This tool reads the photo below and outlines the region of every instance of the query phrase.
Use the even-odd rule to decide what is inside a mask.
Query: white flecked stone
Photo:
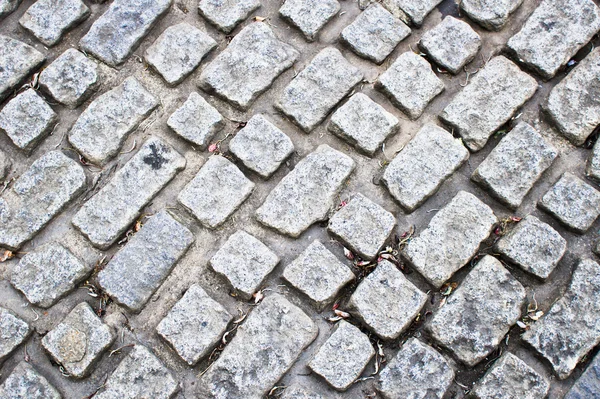
[[[419,27],[423,24],[425,18],[436,6],[442,2],[442,0],[389,0],[390,5],[397,8],[410,18],[411,22],[416,26]]]
[[[0,101],[4,99],[12,93],[12,91],[25,81],[30,74],[35,70],[44,62],[46,57],[36,49],[22,42],[0,34]]]
[[[32,331],[27,323],[15,315],[7,309],[0,307],[0,364],[9,357],[12,352],[27,339]]]
[[[192,92],[182,106],[171,115],[167,121],[167,125],[176,133],[181,137],[198,146],[198,149],[205,150],[213,136],[222,129],[226,125],[224,119],[217,109],[211,105],[198,93]]]
[[[260,0],[199,0],[198,10],[201,15],[223,32],[228,33],[232,31],[239,23],[243,21],[253,12],[261,6]]]
[[[494,31],[499,31],[505,26],[509,19],[509,17],[523,2],[523,0],[463,0],[459,3],[462,11],[470,18],[486,29]]]
[[[281,17],[300,30],[308,41],[314,41],[319,31],[337,14],[340,9],[340,3],[336,0],[286,0],[278,11]]]
[[[29,363],[22,361],[16,366],[0,387],[0,397],[10,399],[62,399],[62,397],[55,387],[48,382],[46,378],[39,374]]]

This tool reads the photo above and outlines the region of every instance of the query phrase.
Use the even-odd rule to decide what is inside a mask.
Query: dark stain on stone
[[[168,163],[168,160],[162,156],[164,149],[159,147],[153,142],[150,146],[151,153],[143,158],[143,162],[151,166],[153,170],[159,170],[164,164]]]
[[[446,17],[447,16],[452,16],[458,18],[460,18],[459,8],[456,2],[449,0],[450,1],[445,1],[438,5],[438,9],[439,11],[442,15],[442,19]]]

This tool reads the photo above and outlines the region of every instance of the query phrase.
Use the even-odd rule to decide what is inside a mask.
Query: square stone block
[[[198,93],[192,92],[182,106],[171,115],[167,121],[167,125],[182,138],[198,146],[198,150],[205,150],[216,133],[222,130],[225,125],[224,119],[217,109],[211,105]]]
[[[340,9],[340,3],[336,0],[286,0],[279,10],[281,17],[300,30],[308,41],[314,41],[318,32],[337,14]]]

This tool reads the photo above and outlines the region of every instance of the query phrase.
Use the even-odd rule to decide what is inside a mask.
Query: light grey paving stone
[[[0,131],[4,132],[19,149],[29,152],[42,140],[51,132],[58,120],[58,116],[53,110],[34,89],[27,89],[8,102],[0,112]]]
[[[252,117],[247,123],[245,127],[238,132],[229,143],[229,149],[237,159],[239,159],[246,167],[255,172],[264,178],[269,178],[294,151],[294,145],[288,136],[262,115],[258,114]]]
[[[331,305],[342,288],[355,279],[354,273],[333,254],[319,241],[315,240],[291,263],[285,269],[282,277],[311,299],[313,303],[319,311],[323,311],[327,306]]]
[[[142,210],[162,188],[168,184],[178,172],[185,167],[186,160],[169,145],[157,138],[151,137],[142,145],[140,149],[114,176],[102,189],[84,204],[72,220],[73,225],[97,247],[103,249],[110,247],[118,238],[137,218]]]
[[[589,157],[586,170],[586,174],[588,177],[597,181],[600,181],[600,141],[597,141],[593,148],[592,152]]]
[[[359,193],[356,193],[346,206],[343,207],[333,215],[329,221],[328,228],[329,233],[349,247],[360,256],[365,259],[374,259],[392,232],[396,224],[396,219],[392,214],[376,203]]]
[[[310,132],[325,119],[334,106],[344,98],[363,78],[362,72],[345,59],[338,49],[327,47],[319,52],[305,69],[300,72],[286,87],[275,106],[306,132]]]
[[[232,31],[239,23],[243,21],[253,12],[261,6],[260,0],[201,0],[199,3],[199,13],[211,23],[223,32],[228,33]]]
[[[491,135],[509,120],[519,108],[533,96],[537,89],[538,85],[535,79],[522,71],[512,62],[502,56],[497,56],[489,61],[484,68],[471,78],[470,83],[454,97],[452,101],[442,112],[439,117],[461,136],[465,145],[473,152],[479,151],[484,147]]]
[[[59,243],[52,242],[43,245],[28,253],[24,256],[13,270],[11,278],[11,284],[25,295],[30,303],[43,308],[48,308],[53,305],[61,298],[70,292],[92,272],[94,265],[84,263]]]
[[[453,369],[442,355],[431,347],[414,338],[410,338],[402,346],[398,353],[380,373],[376,388],[384,399],[410,398],[415,399],[442,399],[445,393],[454,380],[455,373]]]
[[[21,344],[27,339],[32,330],[27,323],[15,315],[7,309],[0,307],[0,364]]]
[[[498,220],[491,208],[472,194],[461,190],[453,199],[432,218],[427,228],[409,242],[402,254],[412,265],[419,272],[437,289],[457,271],[467,264],[472,257],[477,253],[480,245],[490,234],[494,225]]]
[[[257,308],[252,311],[244,323],[239,327],[236,335],[231,343],[227,345],[221,355],[200,379],[200,397],[208,399],[262,399],[291,367],[301,353],[317,336],[318,328],[304,312],[279,294],[271,294],[266,297]],[[255,359],[262,359],[258,363]]]
[[[310,391],[304,387],[299,383],[297,383],[290,386],[286,387],[282,395],[281,394],[281,399],[325,399],[325,397],[318,393]]]
[[[8,96],[31,74],[45,61],[45,56],[33,47],[19,41],[6,36],[0,35],[0,101],[4,99]]]
[[[359,151],[371,156],[379,149],[386,138],[395,133],[399,127],[399,122],[397,118],[387,111],[381,106],[362,93],[356,93],[332,115],[330,122],[327,129],[351,144]]]
[[[533,69],[543,77],[549,79],[553,77],[583,46],[587,44],[600,29],[600,10],[592,0],[544,0],[530,16],[518,33],[509,39],[507,47],[516,54],[520,62]]]
[[[422,57],[410,51],[400,55],[396,60],[376,81],[375,86],[389,97],[391,101],[407,115],[411,119],[416,119],[420,117],[429,103],[445,89],[444,84],[436,75],[433,71],[429,62]]]
[[[461,142],[444,129],[432,124],[426,124],[390,163],[384,173],[382,178],[390,193],[406,211],[411,212],[421,205],[438,190],[445,180],[449,178],[469,157],[469,151],[463,146]]]
[[[22,0],[0,0],[0,19],[4,18],[5,17],[14,11],[20,5],[21,1]]]
[[[581,259],[576,267],[569,287],[563,297],[554,304],[542,319],[537,322],[523,335],[523,339],[545,358],[550,362],[555,372],[560,379],[565,379],[570,375],[582,358],[600,342],[600,305],[596,299],[600,293],[600,278],[598,272],[600,265],[591,259]]]
[[[138,344],[129,353],[121,362],[116,369],[106,381],[102,389],[93,397],[96,399],[135,399],[142,398],[165,399],[172,398],[179,388],[179,385],[168,368],[147,348]]]
[[[113,67],[123,64],[158,21],[170,8],[172,0],[115,0],[109,7],[105,13],[96,20],[87,33],[79,42],[79,47],[84,51],[92,55],[108,65]]]
[[[34,162],[0,198],[0,246],[11,249],[18,249],[44,227],[73,200],[83,192],[86,186],[86,179],[84,171],[77,161],[72,160],[59,151],[50,151]]]
[[[483,378],[478,382],[473,390],[473,397],[479,399],[544,399],[549,391],[550,385],[548,381],[523,361],[509,352],[506,352],[487,372]]]
[[[552,215],[560,222],[568,228],[580,234],[584,234],[591,226],[600,214],[600,192],[590,185],[569,172],[565,172],[560,179],[544,195],[538,204],[539,207]]]
[[[160,103],[135,77],[128,77],[120,85],[97,97],[79,117],[71,129],[68,136],[70,142],[76,150],[80,152],[87,160],[100,165],[104,165],[118,153],[129,134],[140,125]]]
[[[574,384],[564,398],[565,399],[596,399],[600,398],[600,356],[596,355],[595,357],[584,372]]]
[[[32,6],[31,5],[19,20],[19,24],[31,33],[41,42],[48,47],[56,45],[65,33],[75,27],[90,15],[90,9],[80,0],[37,0]]]
[[[508,134],[498,144],[472,174],[471,179],[489,191],[491,195],[512,209],[518,208],[527,194],[544,173],[552,164],[558,155],[557,150],[540,135],[535,129],[525,122],[521,122]]]
[[[11,158],[3,151],[0,151],[0,181],[4,181],[5,177],[8,177],[11,172],[12,162]]]
[[[474,59],[481,47],[482,41],[479,35],[465,22],[457,19],[451,16],[447,16],[442,22],[424,34],[419,43],[419,47],[430,56],[433,61],[445,69],[454,74],[461,72],[463,67]]]
[[[104,351],[110,347],[116,337],[112,329],[100,320],[88,303],[82,302],[76,306],[62,321],[42,338],[42,344],[56,362],[63,366],[66,372],[71,376],[77,378],[83,378],[91,372],[91,367],[97,362]]]
[[[198,361],[208,355],[220,341],[227,328],[228,324],[233,318],[224,307],[214,300],[197,284],[193,284],[157,326],[157,333],[172,345],[179,355],[183,359],[191,366],[195,365]]]
[[[198,93],[192,92],[182,106],[175,111],[168,119],[167,125],[181,137],[198,146],[198,149],[205,150],[213,136],[225,126],[225,122],[221,114]]]
[[[402,332],[408,328],[427,301],[427,296],[411,283],[395,265],[384,260],[379,263],[374,271],[361,281],[349,300],[349,311],[377,335],[383,339],[393,340],[399,337]]]
[[[53,386],[28,363],[23,361],[18,364],[0,387],[0,397],[8,399],[61,399],[62,397],[55,387]]]
[[[393,6],[397,7],[410,18],[411,21],[415,26],[420,27],[423,23],[425,18],[436,6],[442,2],[442,0],[392,0],[388,2]]]
[[[99,77],[98,64],[77,50],[73,49],[68,49],[40,73],[39,80],[40,87],[57,101],[62,104],[70,108],[75,108],[88,98],[95,90],[100,82]]]
[[[203,226],[213,229],[221,225],[229,216],[233,214],[250,195],[256,185],[251,181],[232,163],[224,157],[219,155],[214,155],[207,160],[196,175],[184,188],[178,195],[178,202],[193,214]]]
[[[315,222],[325,220],[333,206],[343,185],[354,169],[356,164],[352,158],[326,145],[321,145],[314,151],[301,160],[291,172],[283,178],[267,197],[262,205],[256,212],[256,218],[261,223],[291,237],[297,237]]]
[[[448,299],[445,305],[436,312],[426,328],[433,338],[442,345],[451,350],[458,359],[468,366],[474,366],[495,350],[511,327],[521,316],[521,309],[525,302],[526,292],[522,285],[502,266],[501,262],[491,256],[485,255],[465,278],[457,289]]]
[[[167,278],[179,260],[185,253],[194,240],[193,234],[164,210],[151,217],[120,251],[115,254],[108,264],[98,275],[98,282],[107,294],[118,303],[135,312],[139,312],[153,294]]]
[[[411,29],[377,2],[370,6],[362,13],[349,25],[341,32],[341,39],[350,46],[351,49],[360,56],[376,63],[381,64],[397,46],[400,42],[410,35]]]
[[[242,230],[239,230],[228,238],[225,244],[214,254],[209,263],[211,268],[216,272],[225,277],[233,288],[237,295],[246,300],[252,298],[252,295],[259,290],[261,285],[267,276],[275,267],[279,262],[279,257],[258,239]]]
[[[278,76],[293,65],[299,55],[298,51],[291,46],[279,40],[268,25],[262,22],[256,22],[247,26],[234,37],[225,50],[220,53],[211,63],[205,66],[200,77],[199,86],[204,90],[216,94],[242,110],[247,109],[261,93],[267,90]]]
[[[207,34],[199,29],[187,23],[183,22],[167,28],[154,42],[146,51],[144,58],[169,84],[175,85],[181,82],[191,73],[195,70],[206,55],[217,46],[217,42]]]
[[[314,41],[318,33],[339,11],[341,7],[337,0],[286,0],[278,11],[281,17],[300,30],[308,41]]]
[[[502,29],[508,21],[509,17],[523,2],[523,0],[462,0],[459,4],[461,9],[469,18],[485,28],[494,31],[498,31]]]
[[[356,327],[342,319],[337,323],[328,339],[319,349],[308,365],[311,370],[325,379],[331,386],[340,391],[345,391],[358,379],[375,353],[369,338]]]

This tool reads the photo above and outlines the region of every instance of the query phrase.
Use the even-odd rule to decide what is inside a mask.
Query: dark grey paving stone
[[[167,121],[167,125],[176,133],[181,137],[198,146],[198,150],[205,150],[213,136],[225,127],[225,120],[216,108],[211,105],[198,93],[192,92],[182,106],[171,115]]]
[[[9,357],[12,352],[28,338],[32,330],[26,322],[15,315],[7,309],[0,307],[0,331],[2,332],[0,335],[0,364]]]
[[[23,361],[18,364],[0,387],[0,397],[8,399],[61,399],[62,397],[55,387],[48,382],[46,378],[39,374],[29,363]]]
[[[253,12],[261,6],[260,0],[238,0],[234,1],[214,0],[199,0],[198,10],[201,15],[223,32],[230,33],[239,23],[243,21]]]
[[[509,19],[509,17],[523,2],[523,0],[462,0],[460,3],[461,10],[471,19],[486,29],[494,31],[499,31],[505,26]]]
[[[41,42],[48,47],[56,45],[61,39],[64,34],[79,24],[90,15],[90,9],[80,0],[37,0],[34,4],[30,6],[19,20],[19,24],[31,33]]]
[[[574,384],[564,398],[565,399],[596,399],[600,398],[600,356],[596,355],[590,364],[584,372]]]
[[[24,43],[6,36],[0,35],[0,101],[9,96],[15,88],[16,88],[44,62],[46,57],[36,49]]]
[[[337,0],[285,0],[279,11],[280,16],[294,26],[299,29],[308,41],[314,41],[318,33],[339,11],[341,7]]]

